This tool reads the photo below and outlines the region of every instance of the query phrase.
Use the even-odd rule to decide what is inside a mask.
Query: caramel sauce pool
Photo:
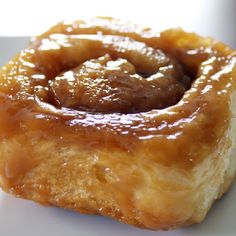
[[[77,146],[92,153],[101,150],[106,150],[111,153],[117,150],[122,151],[125,159],[127,153],[131,153],[133,157],[139,156],[151,160],[155,163],[186,169],[192,168],[196,165],[219,144],[220,138],[226,131],[231,117],[229,99],[232,95],[232,89],[235,85],[235,54],[223,44],[217,43],[210,39],[187,33],[179,29],[166,31],[159,34],[149,29],[141,29],[132,25],[133,33],[124,28],[119,28],[119,22],[112,21],[108,24],[102,20],[99,24],[92,21],[88,23],[82,21],[72,25],[64,23],[59,24],[41,36],[37,37],[28,48],[20,53],[0,70],[0,136],[1,142],[16,138],[21,145],[18,154],[5,165],[5,177],[11,179],[22,175],[37,163],[30,163],[31,156],[38,155],[33,152],[33,145],[37,145],[37,140],[56,140],[59,146]],[[112,84],[107,84],[109,74],[107,70],[113,71]],[[24,146],[25,140],[32,140],[31,145]],[[98,66],[98,71],[88,71],[92,67]],[[141,89],[137,89],[135,82],[139,84]],[[141,74],[148,74],[148,79]],[[89,79],[94,76],[97,81]],[[132,88],[137,92],[132,94]],[[104,93],[104,86],[108,92]],[[21,163],[18,156],[22,156]]]

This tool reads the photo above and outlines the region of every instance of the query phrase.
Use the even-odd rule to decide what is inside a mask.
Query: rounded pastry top
[[[74,110],[83,111],[111,113],[117,112],[122,113],[133,113],[165,108],[175,104],[180,100],[186,90],[190,87],[191,81],[190,77],[184,73],[182,66],[174,57],[166,54],[159,49],[155,49],[141,42],[136,41],[131,38],[113,35],[87,35],[83,34],[75,35],[55,34],[51,33],[47,38],[37,39],[30,45],[29,49],[25,51],[25,55],[20,58],[26,68],[20,75],[25,76],[24,80],[16,81],[18,85],[14,87],[18,97],[23,96],[27,93],[58,108],[70,108]]]
[[[63,22],[58,24],[45,33],[33,39],[27,49],[21,52],[0,70],[0,114],[2,118],[0,124],[1,137],[7,137],[18,134],[23,130],[27,133],[33,132],[41,137],[58,139],[62,142],[73,142],[86,148],[105,148],[142,153],[147,158],[167,164],[174,163],[179,166],[192,166],[202,159],[202,151],[198,150],[201,144],[204,150],[204,155],[216,146],[220,136],[226,131],[230,118],[230,100],[235,81],[235,54],[230,48],[219,42],[177,29],[169,30],[159,33],[147,28],[142,28],[130,23],[125,23],[117,19],[100,17],[85,21]]]

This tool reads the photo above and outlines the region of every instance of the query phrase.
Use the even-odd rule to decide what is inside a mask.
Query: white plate
[[[236,184],[234,184],[230,191],[219,201],[214,206],[203,223],[183,229],[174,230],[166,232],[160,231],[151,231],[134,228],[134,227],[122,224],[111,219],[100,216],[83,215],[75,212],[51,207],[47,207],[39,205],[33,202],[15,198],[9,195],[4,193],[0,190],[0,236],[79,236],[133,236],[212,236],[236,236],[236,225],[235,221],[236,217],[236,206],[235,202],[236,194]],[[25,37],[21,37],[9,38],[5,37],[0,39],[0,65],[3,65],[16,52],[23,48],[28,39]]]

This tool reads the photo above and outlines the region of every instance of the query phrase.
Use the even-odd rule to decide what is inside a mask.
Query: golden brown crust
[[[150,29],[146,29],[111,18],[97,18],[90,20],[71,23],[60,23],[32,41],[28,48],[20,53],[1,69],[0,74],[0,118],[0,184],[3,189],[17,196],[86,213],[100,214],[118,219],[123,222],[152,229],[168,229],[198,222],[203,219],[215,199],[225,192],[233,178],[236,166],[234,160],[235,138],[235,125],[233,121],[235,107],[235,82],[236,78],[235,53],[222,43],[177,29],[165,31],[159,34]],[[193,82],[189,90],[190,77]],[[158,81],[150,74],[156,74]],[[145,101],[143,94],[150,99]],[[101,83],[97,78],[102,78]]]

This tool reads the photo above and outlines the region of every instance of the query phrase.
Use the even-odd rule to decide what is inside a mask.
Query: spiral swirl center
[[[160,109],[170,105],[174,104],[178,101],[185,91],[187,84],[177,80],[180,72],[176,70],[173,65],[168,65],[159,69],[158,72],[147,78],[143,77],[136,72],[135,66],[125,59],[119,58],[113,61],[110,55],[106,54],[106,55],[97,59],[92,59],[85,62],[76,68],[60,74],[51,82],[50,86],[55,102],[58,106],[82,110],[104,112],[115,112],[130,113],[150,110],[154,108]]]
[[[136,41],[128,37],[104,35],[67,35],[53,34],[45,39],[39,39],[34,42],[31,47],[34,53],[32,55],[30,50],[22,56],[22,65],[27,68],[28,77],[24,77],[21,82],[18,77],[17,83],[20,82],[20,87],[16,86],[14,87],[21,90],[16,93],[25,95],[25,92],[37,97],[42,101],[49,103],[59,108],[67,108],[91,112],[118,113],[130,113],[143,112],[155,109],[162,109],[174,105],[181,99],[185,92],[190,86],[191,80],[184,72],[180,63],[170,55],[166,54],[160,50],[147,46],[145,43]],[[29,63],[34,66],[29,69]]]

